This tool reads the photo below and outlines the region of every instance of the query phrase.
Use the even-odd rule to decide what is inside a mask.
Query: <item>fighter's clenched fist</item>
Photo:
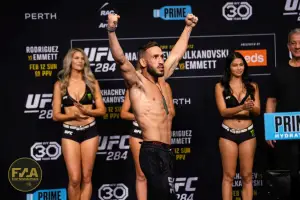
[[[195,27],[195,25],[196,25],[198,21],[198,17],[196,17],[196,16],[192,14],[188,14],[186,17],[185,21],[187,26]]]
[[[117,26],[119,18],[120,18],[120,16],[116,14],[110,14],[109,13],[107,22],[108,26],[107,29],[110,30],[115,30]]]

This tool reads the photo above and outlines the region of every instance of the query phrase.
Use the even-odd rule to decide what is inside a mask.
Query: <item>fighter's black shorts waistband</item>
[[[141,146],[147,146],[151,147],[160,148],[164,150],[169,150],[171,149],[171,145],[169,144],[164,143],[159,141],[144,141],[140,143],[143,145]]]
[[[132,129],[130,131],[130,136],[141,139],[143,139],[142,135],[142,131],[139,126],[137,122],[135,121],[133,121],[132,124]]]

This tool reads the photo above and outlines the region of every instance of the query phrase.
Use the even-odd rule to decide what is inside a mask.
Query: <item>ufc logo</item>
[[[128,138],[129,140],[129,135],[121,135],[123,136],[117,135],[113,135],[115,136],[103,136],[99,138],[99,144],[98,151],[111,150],[112,150],[114,146],[120,149],[121,150],[125,150],[129,149],[129,143]]]
[[[142,132],[142,131],[138,129],[134,129],[134,133],[141,134]]]
[[[300,10],[299,0],[286,0],[285,9],[284,7],[285,11],[295,11]]]
[[[52,102],[52,94],[29,94],[25,105],[26,109],[35,109],[39,108],[41,109],[45,108],[47,103],[51,104]]]
[[[184,188],[185,192],[192,192],[196,191],[196,187],[194,187],[192,186],[193,182],[198,181],[198,177],[188,177],[190,178],[183,177],[179,177],[181,178],[176,178],[174,185],[175,185],[175,191],[177,192],[181,189],[179,188]]]
[[[112,56],[112,54],[108,47],[93,47],[91,48],[84,48],[84,51],[88,57],[89,61],[92,62],[100,62],[102,57],[106,57],[106,60],[103,61],[108,61],[113,62],[114,60]]]
[[[64,134],[71,135],[73,134],[73,131],[66,130],[65,129]]]

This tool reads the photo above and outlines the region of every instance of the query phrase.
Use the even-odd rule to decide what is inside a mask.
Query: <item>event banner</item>
[[[205,77],[212,77],[222,75],[225,64],[225,59],[231,51],[239,51],[245,58],[250,68],[250,74],[268,74],[275,67],[276,59],[274,50],[275,44],[275,35],[271,33],[272,34],[261,34],[229,35],[194,36],[191,36],[189,41],[188,48],[178,66],[172,78],[178,78],[182,77],[186,78]],[[119,67],[118,67],[113,58],[107,39],[71,39],[71,47],[83,48],[88,57],[92,68],[97,78],[103,80],[118,80],[122,78]],[[120,38],[119,41],[128,60],[135,64],[138,59],[138,49],[149,41],[153,40],[158,42],[164,54],[165,60],[169,55],[178,38],[172,37],[142,38]]]

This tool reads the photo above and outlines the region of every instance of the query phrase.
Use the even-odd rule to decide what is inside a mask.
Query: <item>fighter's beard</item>
[[[158,74],[154,69],[153,67],[147,67],[147,72],[154,77],[157,77],[158,78],[163,76],[165,74],[161,73],[163,74]]]

